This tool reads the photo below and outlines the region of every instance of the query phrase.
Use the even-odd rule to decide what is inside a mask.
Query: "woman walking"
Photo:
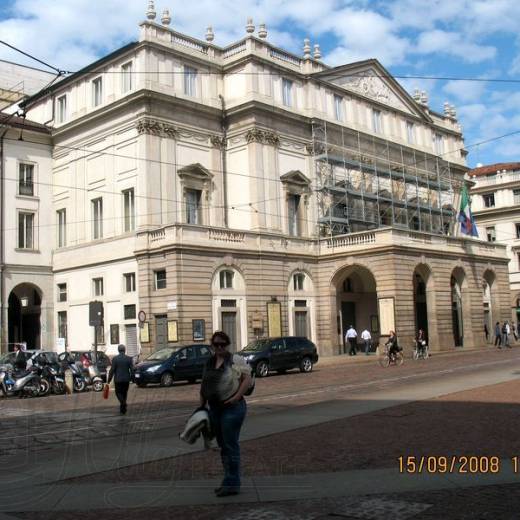
[[[218,331],[213,334],[211,341],[213,355],[206,365],[201,385],[200,398],[201,406],[209,405],[209,412],[211,425],[221,451],[221,458],[224,471],[224,478],[220,487],[216,488],[215,492],[218,497],[222,497],[239,494],[240,490],[240,453],[239,438],[242,425],[245,418],[247,409],[244,395],[251,385],[251,369],[242,356],[234,355],[228,351],[230,340],[226,333]]]

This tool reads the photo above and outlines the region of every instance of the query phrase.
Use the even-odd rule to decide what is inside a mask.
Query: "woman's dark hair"
[[[217,331],[215,332],[214,332],[211,338],[211,344],[212,344],[218,339],[220,340],[228,346],[229,346],[231,342],[229,337],[225,332],[221,331]]]

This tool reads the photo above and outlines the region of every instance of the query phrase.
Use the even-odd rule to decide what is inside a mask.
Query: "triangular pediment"
[[[297,170],[292,170],[282,175],[280,178],[281,182],[295,184],[302,186],[309,186],[311,183],[310,179],[304,175],[301,171]]]
[[[192,163],[194,164],[187,165],[178,170],[178,174],[180,177],[187,176],[204,180],[211,180],[213,176],[204,166],[199,163]]]
[[[431,119],[427,113],[413,98],[377,60],[373,59],[337,67],[323,71],[312,76],[341,87],[346,90],[415,116],[431,121]]]

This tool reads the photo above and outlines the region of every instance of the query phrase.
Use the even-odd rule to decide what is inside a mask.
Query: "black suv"
[[[314,343],[304,337],[278,337],[280,338],[259,339],[249,344],[241,351],[236,354],[243,356],[257,376],[264,377],[268,375],[269,371],[275,370],[281,373],[294,368],[299,368],[301,372],[311,372],[313,368],[313,364],[317,363],[318,359],[317,349]]]

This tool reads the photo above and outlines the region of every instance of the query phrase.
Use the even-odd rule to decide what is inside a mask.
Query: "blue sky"
[[[321,45],[324,63],[338,65],[366,58],[377,58],[392,74],[512,80],[520,78],[520,0],[298,0],[202,0],[187,4],[178,0],[155,0],[158,14],[169,7],[174,29],[203,39],[207,25],[213,26],[216,36],[214,44],[225,45],[244,36],[246,17],[252,17],[255,24],[266,22],[269,41],[301,55],[304,37]],[[138,38],[138,23],[144,19],[148,0],[0,0],[0,38],[64,69],[75,70],[128,42]],[[410,93],[416,87],[428,91],[431,109],[441,112],[444,100],[455,105],[468,145],[520,130],[520,83],[476,82],[409,79],[399,80]],[[469,164],[520,161],[520,134],[485,145],[470,146]],[[0,47],[0,58],[22,62],[22,57]]]

